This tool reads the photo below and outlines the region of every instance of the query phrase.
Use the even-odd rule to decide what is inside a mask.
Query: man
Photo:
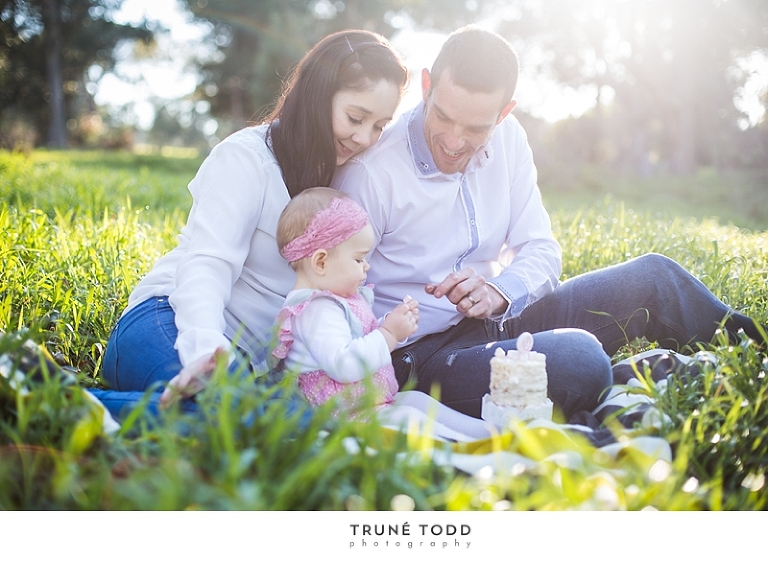
[[[480,416],[482,396],[489,391],[490,358],[497,347],[515,349],[516,337],[525,330],[534,333],[534,350],[546,354],[550,397],[567,419],[577,411],[594,409],[601,393],[612,381],[609,357],[624,343],[637,337],[680,346],[693,341],[709,341],[721,320],[730,315],[727,326],[735,331],[742,326],[756,334],[752,321],[731,311],[683,268],[661,255],[648,255],[617,266],[584,275],[558,285],[561,269],[560,248],[553,236],[536,181],[536,171],[524,131],[511,114],[518,72],[517,56],[509,43],[494,33],[470,26],[451,33],[430,71],[421,72],[423,101],[385,132],[378,144],[337,171],[332,185],[352,195],[368,212],[377,238],[368,279],[374,286],[378,316],[410,294],[420,301],[420,330],[392,354],[399,385],[412,381],[417,389],[428,393],[437,388],[442,402],[469,415]]]

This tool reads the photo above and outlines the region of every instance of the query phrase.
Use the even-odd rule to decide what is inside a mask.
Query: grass
[[[69,209],[76,213],[87,212],[101,215],[105,210],[112,214],[127,207],[136,210],[167,212],[174,209],[189,209],[191,198],[185,188],[201,163],[197,158],[164,157],[160,155],[141,155],[128,152],[78,151],[52,151],[38,150],[27,157],[5,153],[0,158],[0,200],[19,208],[42,209],[51,216]]]
[[[459,472],[440,458],[463,451],[412,435],[393,434],[364,418],[358,422],[336,421],[323,409],[304,423],[301,408],[289,414],[274,387],[238,381],[223,374],[200,395],[200,418],[187,418],[174,410],[157,420],[139,410],[112,436],[102,434],[99,412],[83,395],[82,387],[97,384],[105,342],[133,287],[159,256],[172,247],[191,202],[185,188],[199,164],[199,160],[115,153],[39,151],[27,156],[0,152],[0,327],[0,355],[20,357],[23,340],[33,340],[55,360],[74,366],[74,379],[52,366],[14,382],[0,376],[0,509],[135,510],[325,509],[508,510],[618,509],[703,510],[765,510],[768,497],[764,478],[768,464],[768,414],[765,378],[768,362],[746,339],[736,346],[719,339],[709,348],[719,361],[687,385],[673,380],[665,393],[648,384],[644,392],[653,396],[670,421],[653,434],[663,436],[674,452],[671,463],[629,447],[613,458],[557,430],[515,427],[504,438],[478,443],[469,452],[509,451],[519,459],[508,470]],[[565,199],[545,190],[544,195],[557,200],[552,211],[553,227],[564,248],[564,278],[651,251],[669,255],[697,275],[724,301],[765,323],[768,319],[768,220],[744,229],[713,219],[668,215],[587,190]],[[632,342],[621,356],[646,348],[648,343]],[[288,380],[282,393],[293,391]]]
[[[734,226],[755,231],[764,231],[768,226],[768,173],[765,169],[717,171],[713,168],[702,168],[692,175],[682,176],[661,172],[649,177],[640,177],[587,165],[578,168],[564,167],[541,170],[539,181],[549,209],[568,209],[594,203],[609,204],[613,201],[622,202],[636,212],[663,220],[678,218],[695,218],[699,220],[714,218],[721,224]]]

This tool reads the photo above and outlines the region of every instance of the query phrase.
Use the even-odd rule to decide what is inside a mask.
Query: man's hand
[[[475,272],[471,267],[451,273],[439,284],[429,284],[425,286],[425,291],[437,298],[446,297],[456,306],[456,310],[468,317],[483,319],[502,313],[507,307],[508,303],[494,287],[487,284],[485,278]]]
[[[179,399],[189,397],[199,392],[205,387],[216,367],[218,361],[221,357],[225,357],[227,353],[225,349],[219,348],[212,354],[203,356],[184,367],[176,376],[169,381],[160,398],[160,404],[161,408],[166,408]]]

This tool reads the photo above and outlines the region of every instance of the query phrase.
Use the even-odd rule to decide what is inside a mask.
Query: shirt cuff
[[[498,291],[508,304],[507,308],[503,313],[496,316],[492,316],[491,319],[502,321],[519,316],[524,309],[527,302],[529,293],[523,281],[516,275],[512,273],[504,273],[486,282]]]
[[[179,353],[180,361],[183,367],[203,356],[212,354],[219,348],[223,348],[229,350],[229,355],[228,364],[231,364],[235,357],[234,353],[231,351],[232,343],[222,334],[214,330],[199,328],[194,328],[178,334],[174,347]]]

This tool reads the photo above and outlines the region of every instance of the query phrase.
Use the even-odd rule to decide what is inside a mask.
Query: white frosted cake
[[[518,337],[517,346],[518,350],[510,350],[505,353],[501,348],[497,348],[491,362],[490,394],[484,396],[482,404],[482,418],[498,426],[506,427],[512,419],[524,420],[543,419],[551,420],[553,404],[547,397],[547,379],[545,355],[532,351],[533,338],[529,333],[523,333]]]

